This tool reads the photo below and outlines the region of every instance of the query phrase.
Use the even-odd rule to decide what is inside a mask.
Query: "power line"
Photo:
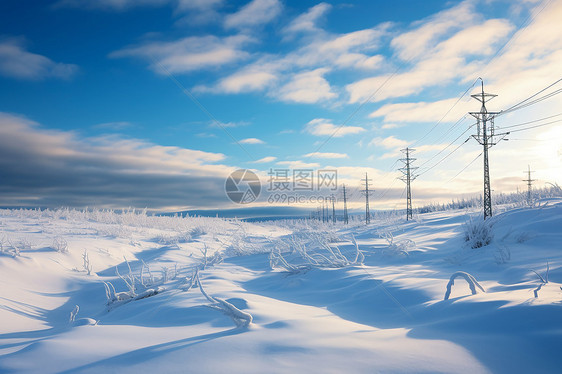
[[[562,122],[562,119],[558,120],[557,120],[546,123],[528,127],[527,128],[511,130],[511,131],[505,133],[499,134],[497,135],[507,135],[511,133],[529,130],[532,129],[542,127],[555,123]]]
[[[498,128],[502,130],[510,128],[517,127],[529,124],[538,122],[556,117],[561,116],[562,114],[562,113],[561,113],[554,115],[535,120],[530,121],[521,123],[519,124],[506,126],[498,127]]]
[[[547,99],[562,93],[562,89],[558,89],[558,90],[552,92],[544,96],[522,105],[510,110],[509,114],[510,113],[513,112],[517,110],[523,109],[536,104]]]
[[[482,152],[468,164],[452,178],[445,183],[445,185],[449,183],[459,176],[461,174],[477,160],[483,154]]]
[[[514,138],[510,138],[509,141],[529,141],[542,142],[550,140],[551,139],[526,139]]]
[[[521,35],[522,31],[526,29],[534,18],[540,14],[550,3],[553,0],[543,0],[544,5],[537,13],[533,14],[532,11],[522,24],[522,28],[512,34],[506,43],[499,49],[496,52],[488,62],[482,71],[483,73],[491,63],[500,53],[502,51],[511,43],[515,40]]]
[[[377,199],[382,199],[390,190],[394,184],[398,179],[393,179],[391,183],[388,188],[383,191],[378,197],[377,195]]]
[[[426,173],[438,165],[447,158],[449,157],[455,152],[462,146],[467,143],[470,139],[471,138],[467,138],[464,142],[460,144],[448,154],[440,160],[437,163],[418,174],[418,177],[425,174]]]
[[[562,77],[546,87],[534,94],[520,102],[505,110],[500,112],[498,115],[499,116],[503,115],[515,110],[522,109],[523,107],[517,108],[520,106],[545,91],[562,81]],[[560,93],[561,90],[557,90],[555,94]],[[529,106],[527,104],[524,107]],[[547,98],[550,97],[549,95]],[[532,102],[535,103],[537,102]]]
[[[404,65],[410,62],[414,58],[412,57],[398,66],[390,76],[388,76],[386,80],[377,88],[373,91],[369,97],[365,100],[345,119],[340,126],[338,126],[330,136],[323,142],[317,148],[315,152],[317,152],[329,141],[354,117],[361,108],[365,105],[385,86],[398,72]]]
[[[471,86],[466,90],[464,92],[449,109],[441,118],[428,132],[415,142],[411,145],[413,146],[417,145],[420,142],[436,128],[451,111],[462,99],[475,85],[481,78],[477,78]]]
[[[462,133],[455,139],[445,147],[438,152],[429,159],[424,162],[420,165],[420,168],[432,160],[451,146],[467,132],[473,127],[477,124],[475,123],[470,126]]]
[[[458,125],[459,125],[467,118],[468,114],[465,114],[465,115],[455,122],[446,132],[442,134],[442,136],[436,139],[435,142],[437,144],[448,136],[451,132],[455,130]]]
[[[518,38],[522,31],[526,29],[534,18],[540,14],[550,3],[553,0],[543,0],[544,5],[538,12],[533,14],[532,11],[522,24],[522,28],[512,34],[508,40],[496,52],[486,64],[483,70],[484,72],[494,59],[511,43]],[[518,105],[530,99],[544,91],[557,83],[562,80],[562,77],[561,79],[552,84],[548,87],[520,103],[516,105]],[[466,115],[456,123],[450,129],[439,141],[451,131],[458,123],[466,118]],[[444,149],[435,155],[430,159],[423,163],[420,167],[428,162],[435,157],[444,150]],[[457,102],[452,106],[454,107],[466,93],[466,91]],[[469,89],[470,90],[475,84],[480,78],[478,78]],[[452,108],[451,108],[440,121],[445,117]],[[438,122],[430,131],[430,132],[437,126]],[[411,145],[416,145],[419,141],[417,141]],[[446,150],[451,144],[445,148]]]

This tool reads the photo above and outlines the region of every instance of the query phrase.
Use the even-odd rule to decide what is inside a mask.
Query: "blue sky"
[[[474,140],[433,166],[473,132],[462,133],[473,123],[466,113],[479,110],[479,104],[468,96],[479,89],[478,77],[483,77],[486,90],[499,95],[487,108],[498,111],[513,105],[561,78],[562,47],[561,0],[529,1],[477,0],[453,1],[339,1],[325,2],[265,0],[239,1],[213,0],[63,0],[55,1],[4,1],[0,6],[0,206],[137,206],[163,210],[232,207],[223,190],[226,177],[237,168],[253,168],[266,185],[268,169],[336,169],[339,183],[347,184],[358,207],[360,202],[359,181],[366,171],[373,180],[373,208],[401,207],[403,186],[397,179],[401,148],[414,145],[421,176],[413,184],[416,205],[480,193],[482,160],[473,161],[481,150]],[[561,124],[555,123],[519,133],[491,150],[492,185],[495,191],[510,192],[523,187],[523,170],[531,163],[538,184],[560,182]],[[559,115],[560,97],[555,97],[495,120],[499,127]],[[265,192],[253,205],[268,205]]]

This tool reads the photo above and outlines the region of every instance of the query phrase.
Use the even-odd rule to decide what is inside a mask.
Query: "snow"
[[[427,372],[465,373],[558,372],[562,366],[562,199],[549,199],[532,208],[503,209],[479,235],[489,235],[489,244],[474,248],[465,231],[480,223],[478,212],[452,211],[425,213],[408,222],[396,215],[374,220],[370,225],[349,225],[305,221],[245,222],[233,219],[194,217],[154,217],[143,212],[77,211],[0,210],[0,372],[37,373],[161,372],[236,373],[320,373]],[[474,279],[487,291],[474,294],[465,279]],[[449,281],[454,274],[461,276],[451,288],[448,300],[444,300]]]

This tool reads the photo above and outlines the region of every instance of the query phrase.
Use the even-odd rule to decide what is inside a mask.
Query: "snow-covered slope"
[[[374,221],[371,225],[350,227],[307,221],[251,223],[213,218],[152,217],[136,211],[121,214],[105,211],[0,211],[0,372],[46,373],[65,372],[93,373],[108,372],[286,373],[463,372],[558,372],[562,366],[562,201],[549,200],[536,207],[508,210],[484,225],[466,212],[427,213],[410,222],[394,217]],[[473,295],[465,279],[457,276],[447,301],[445,295],[450,276],[459,271],[471,274],[486,292],[479,291]],[[479,237],[466,239],[468,228],[488,244],[475,249]]]

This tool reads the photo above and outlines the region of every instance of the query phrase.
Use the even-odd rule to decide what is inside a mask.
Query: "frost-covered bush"
[[[14,257],[20,256],[21,247],[18,244],[14,244],[10,239],[10,238],[2,234],[1,236],[0,234],[0,254],[8,255]]]
[[[416,249],[416,243],[409,239],[404,239],[396,241],[391,231],[386,231],[379,235],[387,241],[388,247],[382,250],[382,255],[397,256],[402,256],[409,257],[409,251]]]
[[[494,258],[497,264],[499,265],[504,264],[510,261],[511,257],[511,253],[510,249],[506,246],[502,245],[498,245],[498,246],[495,253],[494,254]]]
[[[270,264],[271,268],[279,267],[291,272],[295,272],[316,267],[317,268],[339,268],[348,266],[359,265],[363,263],[364,257],[353,237],[352,240],[355,248],[344,255],[340,248],[318,234],[295,235],[273,242],[272,248],[270,252]]]
[[[491,243],[494,236],[493,227],[495,220],[491,218],[484,220],[469,217],[469,219],[465,222],[464,227],[464,236],[465,240],[470,247],[474,249],[483,247]]]
[[[68,244],[66,240],[62,237],[55,237],[52,243],[51,248],[61,253],[67,253],[69,252],[68,248]]]

